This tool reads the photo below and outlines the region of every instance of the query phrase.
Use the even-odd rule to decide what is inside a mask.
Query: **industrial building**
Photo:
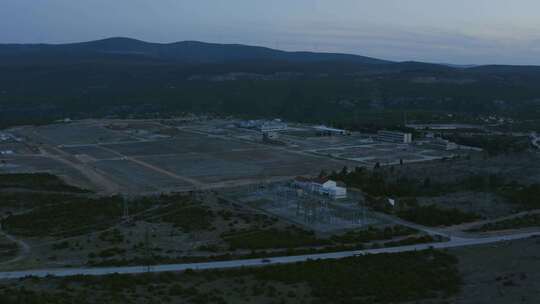
[[[394,131],[378,131],[377,139],[380,141],[386,142],[399,143],[408,144],[412,143],[412,135],[411,133],[407,133]]]
[[[0,132],[0,142],[21,142],[22,140],[23,139],[14,136],[13,134],[9,133]]]
[[[333,199],[342,199],[347,197],[347,189],[344,187],[338,186],[337,182],[331,180],[327,178],[313,178],[313,179],[302,177],[298,177],[294,179],[294,184],[298,187],[304,190],[322,195],[325,195]]]
[[[407,124],[406,127],[421,131],[432,130],[445,131],[449,130],[468,129],[482,129],[482,126],[478,125],[466,124]]]
[[[314,128],[320,136],[321,135],[329,136],[336,135],[348,135],[352,134],[348,131],[343,129],[339,129],[325,126],[323,125],[319,125],[321,126],[315,126]]]
[[[252,120],[242,121],[237,125],[242,128],[255,129],[263,133],[274,132],[284,131],[288,129],[288,125],[279,119],[269,121],[267,120]]]
[[[272,121],[267,121],[258,126],[258,129],[263,133],[285,131],[288,129],[288,125],[280,120],[274,120]]]
[[[286,131],[288,128],[288,124],[283,122],[279,119],[269,121],[267,120],[253,120],[241,121],[238,125],[239,127],[244,128],[253,129],[257,130],[262,133],[262,137],[263,141],[270,142],[274,142],[280,137],[278,132],[282,131]]]

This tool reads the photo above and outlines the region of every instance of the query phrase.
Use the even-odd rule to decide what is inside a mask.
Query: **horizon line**
[[[47,45],[56,46],[80,44],[118,39],[122,39],[140,42],[142,43],[164,45],[171,45],[180,43],[193,42],[207,44],[251,47],[262,48],[270,50],[291,53],[302,53],[325,54],[330,54],[354,56],[369,58],[377,60],[386,61],[389,63],[421,63],[447,66],[453,68],[470,68],[486,66],[505,66],[528,67],[540,67],[540,65],[530,64],[508,64],[494,63],[480,64],[468,63],[468,64],[445,62],[438,62],[411,60],[396,60],[384,59],[377,56],[367,56],[359,53],[339,52],[321,51],[299,50],[285,50],[263,45],[239,43],[240,42],[231,43],[215,42],[200,40],[178,40],[167,42],[157,42],[124,36],[107,36],[109,37],[98,38],[90,40],[85,40],[62,42],[0,42],[0,46],[13,45]]]

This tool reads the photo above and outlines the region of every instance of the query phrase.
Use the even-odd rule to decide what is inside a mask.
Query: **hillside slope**
[[[165,44],[153,43],[127,38],[109,38],[101,40],[87,42],[66,44],[0,44],[0,63],[9,61],[8,59],[21,61],[25,58],[26,62],[52,60],[59,61],[63,60],[88,59],[94,56],[100,57],[109,55],[113,57],[119,55],[124,55],[136,57],[144,57],[177,63],[188,64],[228,63],[232,62],[261,60],[266,61],[285,61],[291,63],[337,61],[370,64],[380,64],[391,63],[388,61],[356,55],[331,53],[301,52],[288,52],[262,47],[233,44],[219,44],[194,41],[185,41]]]
[[[304,52],[287,52],[259,47],[188,42],[165,44],[150,43],[124,38],[113,38],[97,41],[62,45],[22,44],[0,44],[0,121],[5,123],[65,117],[147,115],[151,113],[166,113],[186,111],[255,116],[280,117],[293,120],[328,122],[346,121],[356,123],[376,118],[386,121],[380,113],[390,113],[401,120],[403,111],[433,114],[446,117],[445,113],[518,115],[536,120],[540,115],[540,66],[476,66],[468,68],[418,62],[392,62],[354,55]]]

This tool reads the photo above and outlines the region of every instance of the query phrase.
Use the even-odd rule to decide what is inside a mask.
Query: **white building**
[[[328,135],[350,135],[350,132],[346,130],[329,127],[322,125],[318,126],[315,126],[314,129],[321,134]]]
[[[284,131],[288,129],[288,125],[287,124],[280,121],[273,120],[275,121],[268,121],[263,123],[258,127],[261,132],[264,133],[275,132]]]
[[[301,177],[297,177],[294,182],[296,186],[308,191],[328,196],[333,199],[341,199],[347,197],[347,190],[345,187],[341,187],[336,184],[338,183],[327,178],[316,178],[312,179]]]
[[[251,120],[241,121],[238,125],[239,127],[244,128],[254,129],[258,130],[263,133],[274,132],[284,131],[288,129],[288,125],[279,119],[273,120]]]
[[[10,141],[14,140],[17,141],[17,137],[16,139],[12,134],[8,133],[0,133],[0,141]]]
[[[342,199],[347,198],[347,189],[344,187],[335,186],[333,187],[323,187],[321,193],[327,195],[331,198],[335,200],[338,199]]]
[[[407,133],[394,131],[378,131],[378,134],[377,138],[379,141],[397,143],[409,144],[412,143],[412,135],[411,133]]]

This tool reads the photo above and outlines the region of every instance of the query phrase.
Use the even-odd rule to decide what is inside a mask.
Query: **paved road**
[[[534,133],[532,133],[531,136],[531,140],[533,145],[538,149],[540,149],[540,134]]]
[[[184,271],[188,269],[198,270],[213,269],[220,269],[244,267],[257,267],[269,265],[293,263],[319,259],[337,259],[360,255],[370,254],[393,253],[423,250],[431,248],[439,249],[486,244],[529,238],[534,236],[540,237],[540,232],[536,232],[522,233],[510,235],[481,238],[467,239],[452,239],[450,242],[422,244],[385,248],[327,253],[293,256],[274,257],[266,259],[249,259],[226,261],[195,263],[158,265],[148,268],[144,266],[109,267],[97,268],[66,268],[50,269],[4,272],[0,272],[0,279],[16,279],[31,276],[41,277],[52,276],[64,277],[78,275],[89,275],[96,276],[107,275],[116,273],[121,274],[136,274],[148,272],[158,273],[159,272],[175,272]]]

